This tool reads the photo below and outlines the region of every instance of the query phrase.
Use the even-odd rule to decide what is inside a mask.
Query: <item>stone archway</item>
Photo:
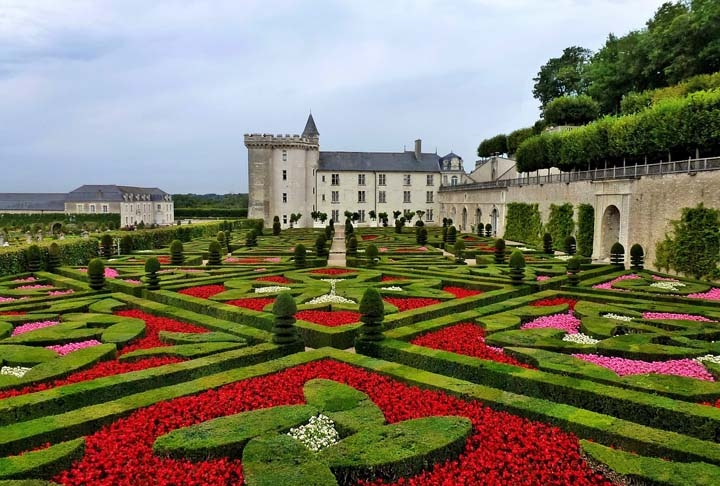
[[[480,208],[477,208],[476,210],[475,221],[476,228],[481,224],[482,218],[482,212]]]
[[[603,214],[601,224],[601,258],[605,258],[609,256],[612,245],[620,240],[620,225],[621,217],[619,209],[614,205],[608,205]]]
[[[497,208],[493,208],[492,212],[491,213],[491,218],[492,232],[493,236],[497,236],[498,224],[498,212]]]
[[[467,217],[468,215],[467,208],[463,207],[462,214],[462,220],[461,231],[467,231]]]

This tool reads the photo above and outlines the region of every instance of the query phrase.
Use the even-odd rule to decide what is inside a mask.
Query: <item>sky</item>
[[[577,45],[597,51],[611,32],[620,35],[641,28],[663,2],[658,0],[305,0],[0,0],[0,192],[67,192],[83,184],[110,184],[158,187],[170,193],[236,193],[248,190],[246,133],[300,134],[311,110],[319,130],[321,151],[401,151],[421,138],[424,152],[458,153],[472,170],[480,140],[531,125],[539,118],[538,103],[532,96],[533,78],[548,59],[560,56],[565,47]]]

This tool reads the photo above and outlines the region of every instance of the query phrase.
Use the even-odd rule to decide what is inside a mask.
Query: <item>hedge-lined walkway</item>
[[[328,261],[328,266],[341,267],[347,267],[346,256],[346,249],[344,228],[337,226],[333,239],[330,250]]]

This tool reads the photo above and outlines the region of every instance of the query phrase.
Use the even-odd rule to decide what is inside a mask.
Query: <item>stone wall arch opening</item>
[[[497,235],[498,225],[498,210],[497,208],[493,208],[490,218],[491,220],[490,222],[492,226],[492,235],[495,236]]]
[[[462,214],[462,220],[461,231],[466,231],[467,227],[467,219],[468,215],[467,208],[463,207]]]
[[[475,218],[475,222],[476,230],[479,231],[479,228],[482,222],[482,212],[480,208],[477,208],[476,211]]]
[[[611,248],[614,243],[619,241],[620,237],[620,225],[621,217],[619,209],[614,205],[609,205],[604,211],[601,222],[601,248],[602,254],[599,256],[603,259],[609,257]]]

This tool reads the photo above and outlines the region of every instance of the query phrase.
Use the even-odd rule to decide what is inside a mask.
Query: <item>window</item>
[[[366,194],[364,190],[362,191],[358,191],[358,203],[365,203],[366,201]]]
[[[403,194],[403,203],[411,203],[411,191],[404,191]]]
[[[359,220],[360,223],[364,223],[365,221],[365,210],[359,210],[360,219]]]
[[[406,187],[407,186],[411,185],[411,175],[409,174],[404,174],[403,179],[403,183]]]
[[[458,183],[458,177],[456,176],[452,176],[451,180],[451,184],[452,186],[456,186]]]
[[[358,174],[358,185],[365,185],[365,174]]]
[[[287,193],[282,193],[282,201],[283,203],[287,203]]]
[[[448,184],[448,179],[447,175],[444,175],[443,178],[443,184],[446,185]]]
[[[386,203],[386,191],[379,191],[378,194],[378,203]]]
[[[161,208],[161,204],[157,204],[157,211],[161,211],[162,210]],[[106,209],[107,206],[105,205],[103,205],[103,212],[107,212]]]
[[[425,216],[426,221],[429,221],[427,222],[433,221],[433,209],[428,208],[426,211]]]
[[[426,185],[431,186],[435,185],[434,184],[434,175],[430,174],[426,175]]]
[[[386,185],[386,174],[379,174],[378,177],[378,185],[382,185],[382,186]]]
[[[83,213],[84,211],[84,204],[76,204],[76,212],[79,213]],[[131,212],[132,210],[132,205],[131,207]]]
[[[92,213],[96,213],[96,205],[94,204],[90,204],[90,212]]]
[[[339,191],[332,191],[331,194],[331,202],[334,203],[339,203]]]
[[[331,217],[334,223],[338,223],[339,221],[339,210],[332,210],[331,213]]]
[[[104,213],[108,213],[108,209],[109,209],[107,204],[103,204],[102,207],[102,212]]]
[[[339,174],[331,174],[331,185],[338,185],[340,184],[339,179]]]
[[[426,203],[433,203],[434,201],[434,195],[433,191],[427,191],[426,194]]]
[[[283,224],[287,224],[288,220],[287,219],[287,215],[283,215]]]
[[[282,180],[286,181],[287,179],[287,170],[282,170]]]
[[[321,177],[321,181],[324,182],[325,182],[325,175],[322,175]]]
[[[322,194],[322,198],[321,198],[324,203],[326,201],[325,194]]]
[[[282,153],[282,159],[283,161],[287,161],[287,150],[283,150]]]

